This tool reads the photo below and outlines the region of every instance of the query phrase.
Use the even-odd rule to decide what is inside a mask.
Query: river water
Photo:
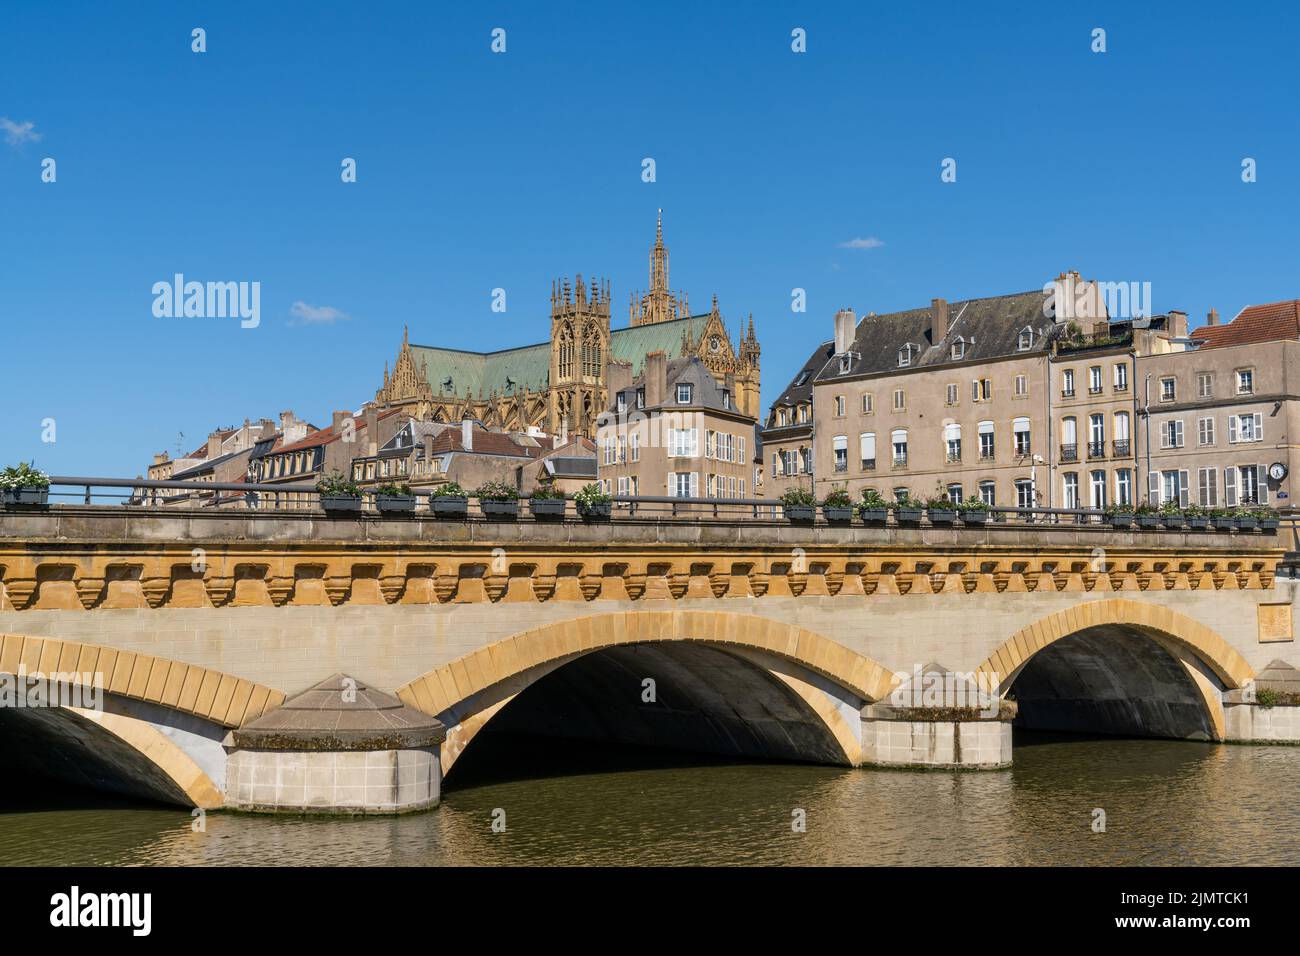
[[[719,761],[711,758],[535,739],[482,736],[449,776],[439,809],[398,818],[316,819],[209,813],[197,833],[189,811],[49,788],[6,791],[0,803],[0,858],[6,865],[397,865],[840,864],[1041,865],[1300,864],[1300,747],[1220,745],[1158,740],[1092,739],[1017,733],[1014,768],[996,772],[914,772]],[[1094,832],[1097,809],[1104,811],[1105,832]]]

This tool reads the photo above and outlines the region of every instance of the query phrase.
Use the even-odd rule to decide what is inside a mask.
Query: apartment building
[[[766,426],[761,433],[762,450],[767,467],[763,492],[766,497],[779,497],[791,487],[800,486],[813,491],[813,440],[814,434],[813,381],[834,354],[834,341],[825,341],[818,346],[770,408]]]
[[[1300,416],[1300,300],[1245,308],[1231,323],[1220,325],[1213,310],[1206,325],[1191,333],[1194,350],[1139,358],[1136,369],[1141,376],[1141,410],[1147,413],[1140,452],[1146,477],[1145,493],[1157,505],[1170,501],[1212,507],[1264,504],[1288,509],[1293,501],[1290,477],[1296,467]]]
[[[669,360],[661,350],[646,355],[643,374],[633,382],[629,363],[609,362],[607,379],[611,384],[611,407],[601,416],[597,430],[597,470],[600,486],[609,494],[677,497],[744,498],[750,495],[757,470],[753,461],[755,420],[738,409],[729,376],[720,385],[697,356]]]

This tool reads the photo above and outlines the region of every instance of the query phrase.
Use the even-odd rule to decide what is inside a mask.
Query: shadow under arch
[[[1226,735],[1222,692],[1240,687],[1255,676],[1247,661],[1213,630],[1164,606],[1122,599],[1088,601],[1043,618],[1017,632],[992,653],[978,670],[997,680],[1002,694],[1014,696],[1020,707],[1019,725],[1041,729],[1222,741]]]
[[[876,662],[807,629],[756,616],[714,611],[648,611],[594,615],[546,625],[507,638],[439,667],[397,689],[402,701],[439,718],[449,730],[441,751],[444,774],[482,728],[534,684],[573,665],[569,675],[557,674],[557,682],[584,673],[590,686],[609,687],[617,672],[667,675],[668,686],[681,692],[683,709],[695,711],[709,727],[699,739],[731,739],[736,753],[849,764],[861,762],[860,706],[883,697],[892,687],[892,674]],[[632,739],[641,739],[648,725],[640,724],[630,696],[638,687],[617,705]],[[781,742],[774,726],[788,721],[796,738]]]

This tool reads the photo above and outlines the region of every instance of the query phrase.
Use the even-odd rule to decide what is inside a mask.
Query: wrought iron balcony
[[[1113,449],[1115,457],[1128,457],[1130,454],[1130,439],[1123,439],[1113,441]]]
[[[1078,460],[1078,451],[1077,444],[1062,444],[1060,447],[1060,460],[1063,462],[1073,462]]]
[[[1104,458],[1106,454],[1106,444],[1103,440],[1098,442],[1088,442],[1087,454],[1089,459],[1097,459]]]

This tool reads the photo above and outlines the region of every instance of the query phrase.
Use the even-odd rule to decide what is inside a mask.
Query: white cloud
[[[299,300],[292,304],[289,311],[294,320],[291,324],[295,325],[310,324],[331,324],[335,322],[350,319],[349,315],[337,309],[327,306],[313,306]]]
[[[34,123],[30,121],[19,123],[4,117],[0,117],[0,130],[4,131],[6,141],[9,145],[16,146],[25,143],[38,141],[42,138],[41,134],[34,131]]]
[[[877,238],[873,237],[868,237],[864,238],[856,238],[838,244],[838,248],[853,249],[872,249],[881,247],[886,244]]]

